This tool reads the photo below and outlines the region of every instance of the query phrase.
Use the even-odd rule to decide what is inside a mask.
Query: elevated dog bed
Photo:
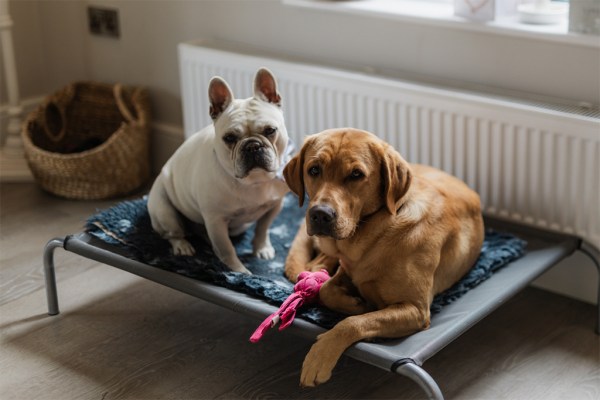
[[[58,246],[77,254],[127,271],[180,291],[257,318],[257,324],[274,311],[293,290],[293,286],[283,276],[284,261],[291,242],[304,215],[304,210],[298,208],[295,200],[291,195],[286,198],[284,208],[269,231],[278,256],[272,261],[260,260],[251,256],[251,232],[234,239],[240,259],[255,274],[250,276],[228,271],[213,254],[209,244],[196,237],[191,240],[197,252],[195,257],[175,257],[170,254],[170,245],[151,229],[145,199],[124,202],[90,217],[84,232],[52,240],[47,244],[44,257],[49,314],[55,315],[59,313],[54,272],[53,252]],[[416,381],[431,398],[442,398],[441,391],[433,379],[420,367],[424,362],[506,301],[542,273],[579,248],[590,255],[598,265],[598,251],[575,237],[543,231],[493,219],[486,219],[486,236],[480,257],[469,273],[455,285],[434,298],[430,329],[399,339],[369,343],[359,342],[346,351],[347,355],[381,368],[402,374]],[[318,305],[301,310],[289,330],[312,339],[344,317]]]

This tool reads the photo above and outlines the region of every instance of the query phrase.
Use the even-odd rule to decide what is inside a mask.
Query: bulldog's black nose
[[[333,231],[334,223],[336,219],[337,215],[334,209],[328,206],[324,205],[317,205],[312,207],[309,211],[309,219],[311,227],[311,230],[313,234],[331,235]]]
[[[263,149],[263,146],[261,142],[255,140],[251,140],[253,141],[250,141],[245,145],[244,150],[247,152],[254,153],[259,151]]]

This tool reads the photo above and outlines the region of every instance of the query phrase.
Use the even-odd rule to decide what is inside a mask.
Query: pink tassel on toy
[[[255,343],[259,341],[268,329],[272,328],[280,322],[281,322],[279,329],[280,331],[288,327],[293,321],[297,311],[302,305],[318,301],[319,290],[323,283],[330,278],[327,270],[323,269],[317,272],[310,272],[306,271],[299,274],[297,283],[294,287],[294,292],[284,301],[279,310],[267,317],[256,330],[250,338],[251,343]]]

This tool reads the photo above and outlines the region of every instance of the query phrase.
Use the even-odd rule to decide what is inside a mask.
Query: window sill
[[[509,17],[489,22],[475,22],[453,15],[453,3],[424,2],[417,0],[359,0],[338,1],[326,0],[282,0],[283,4],[292,6],[324,11],[336,12],[402,21],[412,23],[438,26],[469,31],[548,41],[590,47],[600,48],[600,36],[579,34],[568,32],[568,21],[553,25],[535,25],[520,23],[516,17]]]

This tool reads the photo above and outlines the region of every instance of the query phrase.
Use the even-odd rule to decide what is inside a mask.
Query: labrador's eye
[[[318,166],[313,166],[308,170],[308,174],[313,177],[316,177],[320,175],[321,173],[321,168]]]
[[[351,173],[349,177],[352,180],[359,180],[366,176],[365,175],[362,171],[358,169],[354,169]]]
[[[231,133],[228,134],[227,134],[223,137],[223,141],[228,144],[235,144],[233,143],[237,142],[237,136]]]
[[[278,129],[273,127],[267,126],[263,131],[263,135],[267,137],[269,137],[273,135],[277,130]]]

